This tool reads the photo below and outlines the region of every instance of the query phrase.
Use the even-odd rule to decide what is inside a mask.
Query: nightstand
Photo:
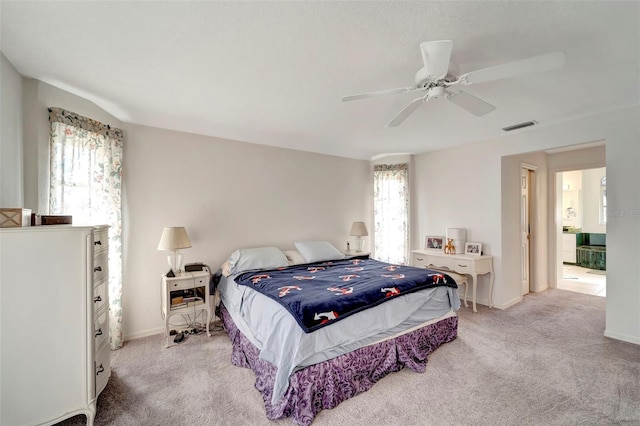
[[[203,271],[185,272],[172,277],[162,276],[162,315],[165,321],[165,336],[167,340],[166,347],[170,347],[170,329],[174,326],[184,327],[189,324],[170,325],[170,318],[176,315],[181,315],[183,318],[188,316],[190,321],[195,321],[200,314],[206,312],[206,331],[208,336],[211,336],[209,329],[209,324],[211,320],[211,313],[209,289],[210,273],[207,269]]]

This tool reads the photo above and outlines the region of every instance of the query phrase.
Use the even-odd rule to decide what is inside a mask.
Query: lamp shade
[[[164,229],[157,250],[176,250],[181,249],[188,248],[192,247],[186,231],[184,227],[166,227]]]
[[[365,223],[363,222],[353,222],[351,230],[349,235],[351,236],[355,236],[359,237],[364,236],[368,236],[368,234]]]

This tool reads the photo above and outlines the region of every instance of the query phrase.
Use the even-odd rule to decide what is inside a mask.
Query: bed
[[[255,386],[264,398],[267,419],[290,417],[297,425],[310,425],[319,410],[334,408],[343,401],[369,389],[388,373],[406,368],[423,373],[427,362],[427,356],[439,346],[456,338],[458,319],[455,313],[460,304],[455,281],[444,272],[384,263],[371,259],[347,258],[327,242],[296,242],[296,250],[283,251],[274,247],[235,250],[214,278],[220,298],[218,314],[232,343],[232,364],[252,369],[256,376]],[[320,290],[331,297],[307,296],[302,293]],[[377,287],[377,291],[369,291],[374,299],[362,301],[365,289]],[[386,281],[373,284],[374,278],[368,275],[369,269]],[[339,282],[326,285],[332,274]],[[328,307],[334,300],[342,300],[336,307]]]

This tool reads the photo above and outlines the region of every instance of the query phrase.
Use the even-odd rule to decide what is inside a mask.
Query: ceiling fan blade
[[[399,125],[420,106],[424,99],[423,96],[415,99],[405,106],[385,127],[395,127]]]
[[[415,90],[415,87],[408,87],[404,88],[390,89],[384,90],[351,95],[342,97],[342,101],[344,102],[363,99],[367,98],[387,95],[405,93]]]
[[[439,41],[430,41],[421,43],[420,48],[425,68],[427,75],[431,77],[442,78],[447,75],[448,71],[452,48],[452,40],[441,40]]]
[[[529,74],[542,72],[562,68],[564,65],[566,56],[564,52],[558,51],[513,62],[499,65],[463,74],[459,79],[461,84],[473,84],[513,77]]]
[[[496,107],[475,96],[465,92],[449,92],[447,98],[447,99],[462,108],[474,115],[479,117],[489,113],[496,109]]]

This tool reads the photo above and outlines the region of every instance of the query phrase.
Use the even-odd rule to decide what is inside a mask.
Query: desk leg
[[[170,316],[168,312],[165,315],[165,328],[166,346],[164,347],[168,348],[170,345],[170,337],[169,322],[169,318]]]
[[[210,305],[207,310],[207,315],[206,328],[207,336],[211,336],[210,330],[211,314],[211,310]]]
[[[492,290],[494,282],[494,275],[493,271],[489,274],[491,274],[490,284],[489,295],[489,308],[492,308]]]
[[[477,280],[477,274],[472,274],[472,280],[473,284],[472,295],[473,301],[472,299],[473,311],[475,313],[477,313],[476,304],[476,300]]]
[[[467,293],[469,285],[467,281],[464,282],[465,287],[464,298],[464,303],[465,307],[468,307],[467,300]]]

